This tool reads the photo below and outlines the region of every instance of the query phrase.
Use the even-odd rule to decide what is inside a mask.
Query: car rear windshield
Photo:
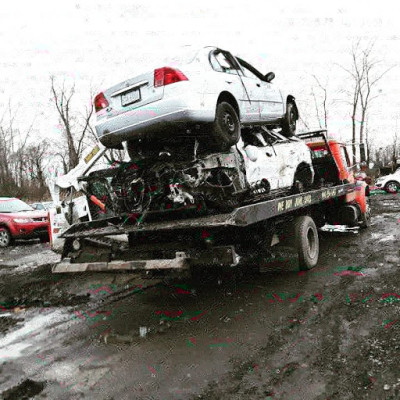
[[[182,46],[169,51],[169,54],[165,54],[165,55],[161,57],[162,61],[164,64],[172,67],[191,63],[194,59],[199,51],[199,47],[189,45],[187,46]]]
[[[8,199],[6,200],[0,200],[0,213],[10,213],[26,211],[31,211],[34,209],[24,202],[18,199]]]

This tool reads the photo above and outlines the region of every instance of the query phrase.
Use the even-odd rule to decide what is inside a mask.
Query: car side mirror
[[[275,78],[275,74],[272,72],[270,72],[266,74],[264,78],[265,81],[269,83]]]

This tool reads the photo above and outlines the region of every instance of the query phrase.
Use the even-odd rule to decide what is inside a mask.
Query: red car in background
[[[49,223],[47,211],[37,211],[27,204],[19,199],[13,198],[0,197],[0,247],[6,247],[12,243],[16,239],[27,239],[38,238],[42,241],[48,241],[49,235],[48,236]]]

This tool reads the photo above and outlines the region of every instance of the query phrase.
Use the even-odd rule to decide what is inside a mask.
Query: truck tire
[[[4,248],[8,246],[12,243],[12,238],[10,233],[7,228],[3,227],[0,227],[0,248]]]
[[[232,105],[227,102],[222,102],[217,104],[214,125],[212,130],[213,140],[218,149],[223,151],[227,150],[238,142],[240,137],[240,121],[237,113]]]
[[[366,201],[366,211],[365,213],[361,213],[360,219],[361,221],[360,227],[361,229],[365,229],[369,227],[371,223],[371,212],[369,202],[367,198]]]
[[[312,218],[308,216],[298,216],[294,222],[294,242],[299,258],[299,270],[308,270],[313,268],[318,263],[319,249],[319,241],[317,228]]]

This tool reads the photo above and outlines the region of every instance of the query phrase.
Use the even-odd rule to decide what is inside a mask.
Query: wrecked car
[[[166,66],[154,69],[121,82],[98,94],[94,100],[96,115],[95,127],[99,140],[107,147],[120,147],[122,142],[127,141],[129,153],[141,146],[141,139],[152,139],[156,142],[162,137],[172,139],[182,136],[196,137],[203,140],[207,146],[215,151],[225,151],[239,141],[241,130],[263,125],[270,129],[281,128],[281,133],[287,137],[294,136],[299,113],[294,97],[279,90],[272,82],[275,76],[272,71],[264,75],[243,59],[234,56],[228,51],[215,47],[205,47],[197,50],[189,48],[179,57]]]
[[[89,220],[109,218],[125,215],[132,221],[155,218],[159,219],[172,218],[227,212],[238,206],[286,194],[298,193],[307,190],[313,183],[314,174],[310,149],[302,140],[296,137],[288,138],[264,128],[256,132],[248,132],[241,137],[236,145],[224,152],[208,153],[200,153],[197,141],[191,148],[189,143],[186,148],[172,146],[161,148],[155,153],[138,152],[135,159],[127,161],[115,161],[111,166],[91,172],[79,177],[79,186],[87,195],[88,201]],[[64,186],[61,181],[61,187],[71,186],[68,181]]]

